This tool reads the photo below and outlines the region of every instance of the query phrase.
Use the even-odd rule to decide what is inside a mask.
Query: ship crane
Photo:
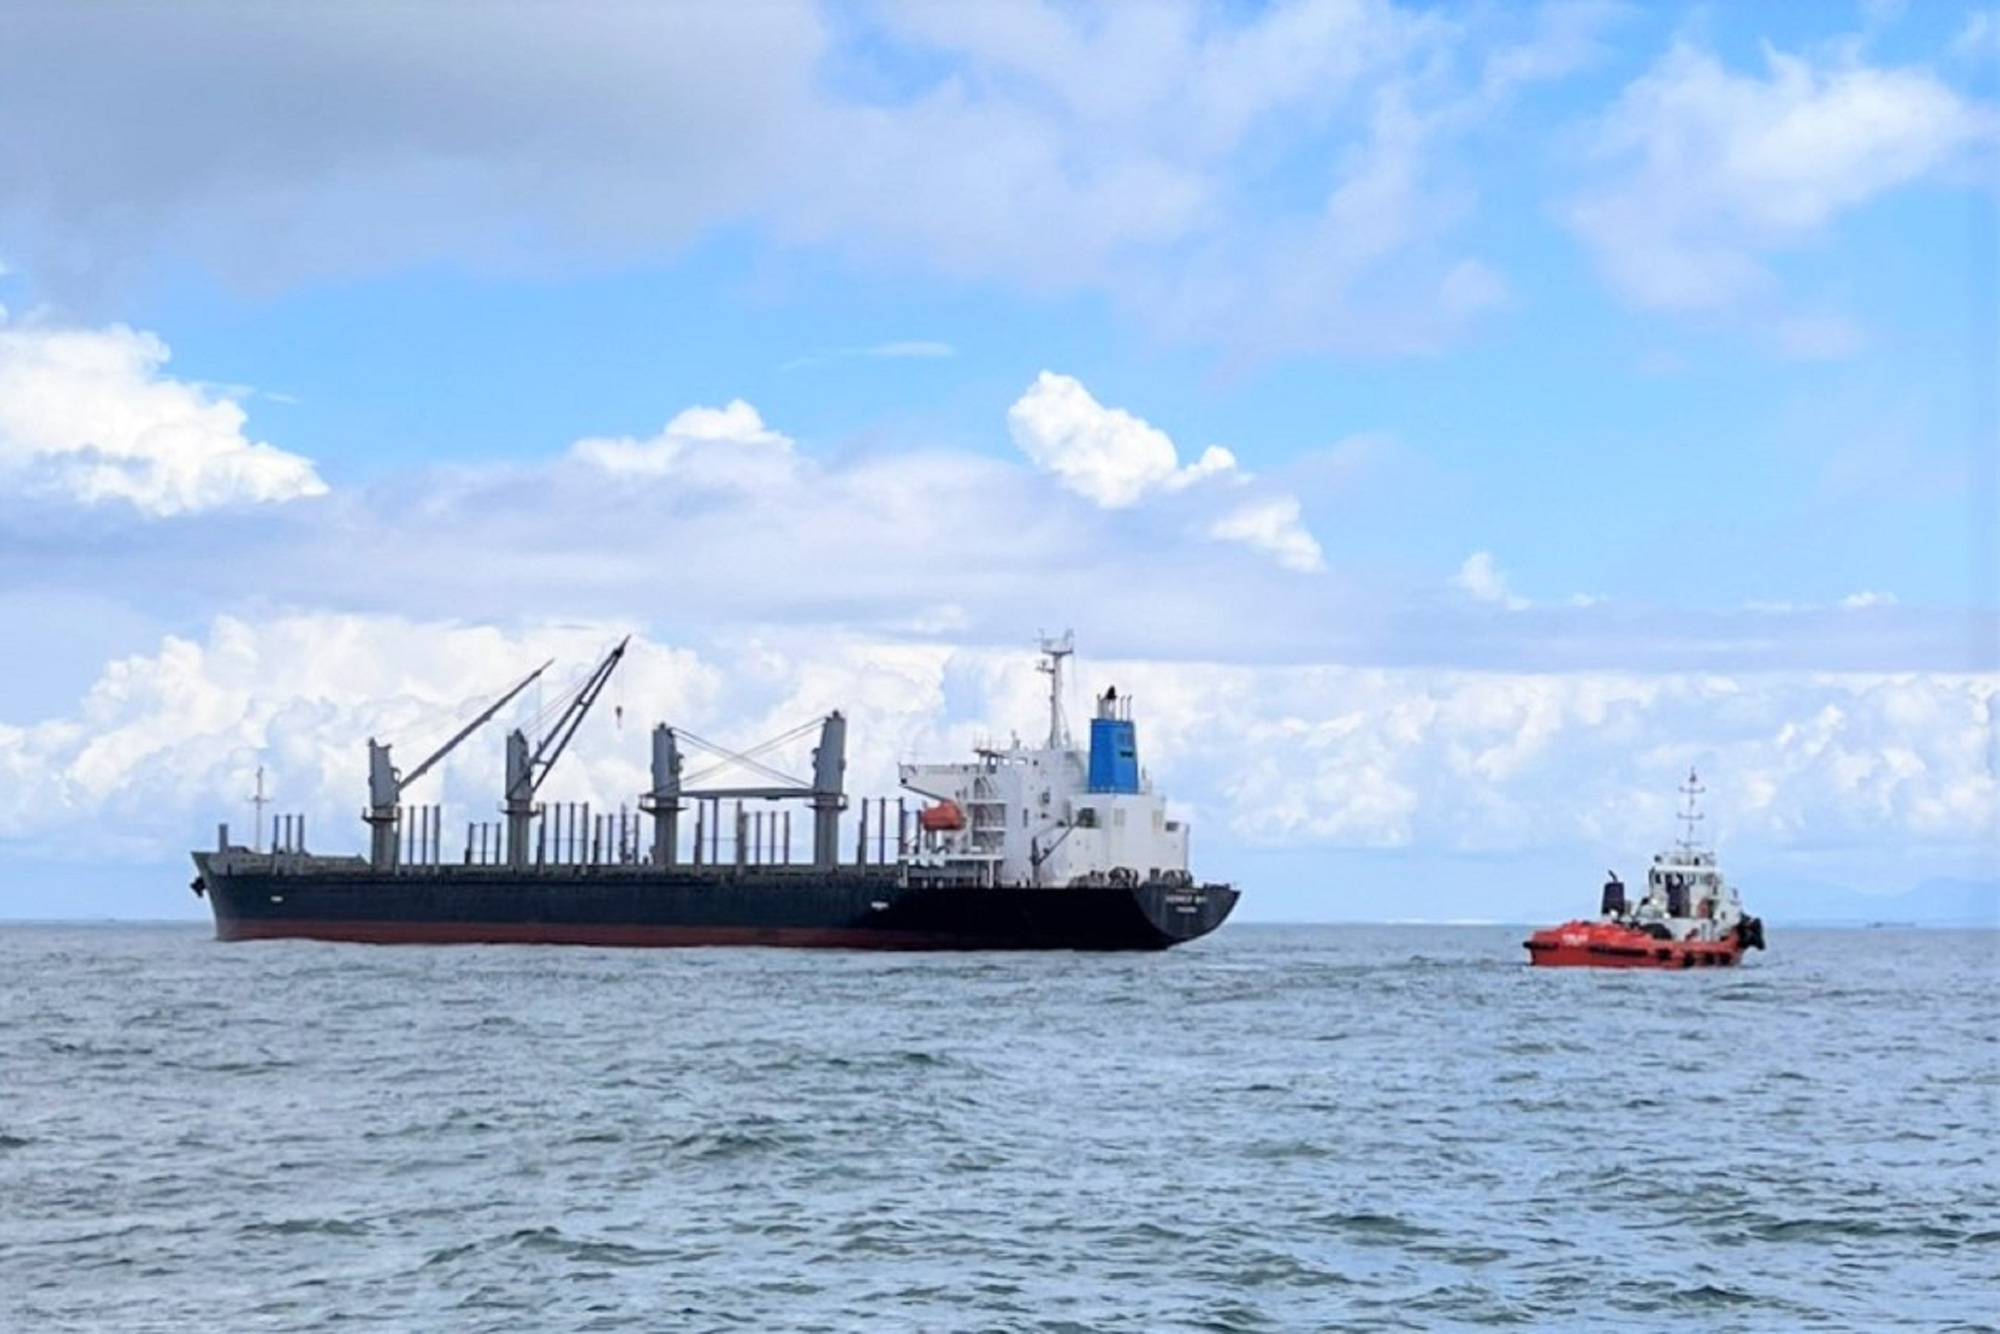
[[[685,798],[699,801],[804,799],[813,811],[813,865],[828,872],[838,865],[839,816],[846,807],[844,788],[846,721],[838,710],[743,752],[733,752],[685,731],[658,725],[653,734],[653,788],[641,797],[641,809],[656,819],[653,860],[656,865],[672,865],[677,854],[678,816]],[[801,738],[817,726],[821,740],[812,752],[813,778],[808,784],[761,762],[757,757]],[[689,786],[731,767],[747,769],[772,781],[768,786]],[[679,742],[689,742],[721,761],[687,780],[682,778]]]
[[[506,791],[502,808],[506,819],[506,846],[508,865],[519,868],[529,864],[529,832],[536,808],[534,797],[612,676],[630,641],[627,635],[606,655],[580,687],[531,754],[525,733],[518,728],[508,734],[506,750]]]
[[[406,775],[392,765],[390,746],[369,739],[369,767],[370,807],[363,817],[371,829],[371,864],[378,868],[389,869],[397,863],[399,804],[402,793],[544,673],[553,662],[553,658],[531,672]]]

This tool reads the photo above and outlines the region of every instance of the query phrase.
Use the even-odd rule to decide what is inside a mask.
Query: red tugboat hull
[[[1615,923],[1574,921],[1534,932],[1525,943],[1531,966],[1684,969],[1737,965],[1744,951],[1742,942],[1734,937],[1722,940],[1664,940],[1637,929]]]

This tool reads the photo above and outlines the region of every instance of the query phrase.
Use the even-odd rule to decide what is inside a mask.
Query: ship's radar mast
[[[262,852],[264,820],[264,809],[272,800],[266,795],[264,782],[265,768],[260,764],[256,769],[254,794],[248,799],[255,809],[255,824],[253,838],[253,851]]]
[[[1691,767],[1686,783],[1677,790],[1686,798],[1686,807],[1679,817],[1684,826],[1683,834],[1677,845],[1680,851],[1691,854],[1697,851],[1696,826],[1704,817],[1698,809],[1696,798],[1706,792],[1705,788],[1700,785],[1696,771]]]
[[[1059,638],[1043,635],[1039,644],[1045,660],[1037,668],[1050,677],[1050,728],[1047,746],[1050,750],[1067,749],[1072,745],[1063,708],[1063,664],[1065,659],[1074,654],[1073,631],[1067,631]]]

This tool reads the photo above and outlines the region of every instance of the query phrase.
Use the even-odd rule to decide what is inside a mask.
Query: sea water
[[[2000,936],[1992,932],[1787,930],[1738,970],[1656,973],[1528,969],[1518,928],[1233,926],[1163,955],[955,955],[214,943],[199,926],[0,926],[0,1327],[9,1330],[1070,1330],[1974,1330],[2000,1327]]]

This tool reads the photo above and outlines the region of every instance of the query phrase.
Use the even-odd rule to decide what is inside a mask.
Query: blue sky
[[[1671,789],[1690,763],[1707,771],[1717,835],[1750,896],[2000,878],[2000,439],[1996,439],[2000,15],[1989,5],[1056,5],[727,6],[457,7],[6,6],[0,78],[0,506],[0,854],[0,915],[170,915],[183,848],[242,807],[258,763],[332,848],[361,798],[360,737],[466,709],[550,650],[584,664],[615,634],[635,633],[629,707],[743,742],[837,704],[867,729],[856,785],[886,789],[896,760],[1034,723],[1034,634],[1073,625],[1086,672],[1138,683],[1152,769],[1194,822],[1200,870],[1243,880],[1261,917],[1546,916],[1584,903],[1603,864],[1634,866],[1670,833]],[[563,781],[614,804],[643,759],[611,733]],[[438,792],[471,812],[488,804],[498,752],[456,760]]]

